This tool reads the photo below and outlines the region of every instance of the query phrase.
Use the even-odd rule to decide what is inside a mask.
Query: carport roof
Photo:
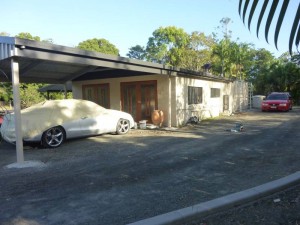
[[[65,88],[67,92],[72,92],[72,84],[73,83],[69,82],[67,83],[65,84],[67,85],[61,84],[53,84],[47,85],[41,88],[39,88],[39,92],[61,92],[65,91]]]
[[[34,41],[12,37],[8,37],[0,36],[0,82],[9,82],[12,80],[11,61],[12,58],[18,62],[19,66],[19,72],[20,82],[27,83],[38,83],[61,84],[68,82],[66,81],[86,80],[106,78],[122,77],[146,75],[156,74],[176,76],[189,76],[196,77],[201,79],[228,82],[231,80],[213,75],[200,72],[195,72],[167,66],[160,64],[148,62],[89,51],[43,42]]]

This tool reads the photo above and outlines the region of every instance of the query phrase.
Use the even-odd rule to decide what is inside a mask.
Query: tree
[[[146,53],[145,48],[139,45],[135,45],[137,46],[134,46],[130,48],[128,53],[126,55],[127,57],[140,60],[145,60],[146,56]]]
[[[267,7],[270,2],[266,0],[262,6],[260,12],[257,24],[256,32],[258,37],[259,29],[260,29],[262,20],[265,14],[268,15],[265,26],[265,38],[268,43],[268,36],[271,25],[274,18],[275,13],[277,9],[280,9],[280,13],[277,19],[276,26],[274,34],[274,40],[276,48],[277,48],[278,37],[280,33],[280,31],[284,18],[287,14],[291,16],[287,11],[288,5],[290,4],[290,0],[284,0],[281,6],[278,5],[280,1],[276,0],[272,1],[272,4],[268,12],[266,12]],[[291,27],[290,35],[289,40],[289,51],[292,56],[293,41],[299,53],[298,49],[300,40],[300,27],[299,23],[300,19],[300,3],[299,1],[298,9],[294,17],[294,21]],[[245,19],[247,12],[249,4],[249,0],[239,0],[239,14],[242,15],[243,22],[245,23]],[[249,14],[248,21],[248,28],[250,31],[250,28],[253,16],[258,4],[259,0],[253,0]],[[243,4],[243,12],[241,12],[242,6]]]
[[[215,42],[212,36],[207,36],[203,33],[194,31],[196,32],[192,32],[189,36],[189,42],[188,44],[182,51],[178,66],[182,68],[188,69],[190,70],[197,71],[202,70],[203,65],[205,64],[209,64],[211,61],[212,48],[215,44]]]
[[[223,18],[220,20],[221,26],[216,27],[221,30],[222,34],[222,36],[221,40],[218,40],[218,34],[215,33],[213,34],[217,44],[213,46],[213,50],[212,55],[214,63],[213,69],[216,73],[226,77],[231,77],[230,71],[231,67],[231,59],[230,54],[231,56],[231,50],[230,48],[232,44],[230,39],[232,31],[228,28],[229,23],[232,23],[231,19],[226,17],[227,18]]]
[[[21,84],[20,87],[21,106],[21,108],[26,108],[45,100],[45,98],[42,94],[38,92],[38,89],[44,84]]]
[[[248,43],[242,43],[232,42],[230,47],[231,51],[231,56],[230,54],[231,60],[231,75],[239,79],[247,79],[248,81],[249,72],[253,66],[254,63],[253,58],[255,54],[255,51],[253,45]]]
[[[38,36],[32,36],[30,33],[26,32],[23,32],[19,33],[19,34],[14,37],[16,37],[24,39],[32,40],[37,41],[41,41],[40,37]]]
[[[232,32],[233,31],[229,30],[229,24],[234,22],[230,19],[231,18],[225,17],[220,20],[221,26],[223,28],[217,27],[220,29],[222,29],[223,37],[225,39],[231,39],[231,36]]]
[[[254,51],[254,54],[252,59],[253,63],[252,67],[248,71],[248,80],[253,84],[254,88],[254,94],[266,94],[269,92],[268,89],[268,78],[271,68],[271,67],[274,63],[276,61],[273,55],[268,50],[264,49],[259,49]]]
[[[299,100],[299,92],[297,83],[300,81],[300,68],[295,65],[294,63],[281,61],[282,60],[278,60],[271,67],[269,84],[270,86],[271,91],[283,91],[290,92],[295,100]]]
[[[295,64],[289,61],[286,56],[288,54],[285,54],[277,59],[268,51],[264,49],[260,49],[255,51],[255,55],[253,59],[254,64],[249,73],[250,74],[249,79],[254,85],[254,94],[261,94],[266,95],[272,92],[277,91],[281,92],[285,91],[291,93],[295,102],[299,102],[300,96],[300,68]]]
[[[6,32],[0,32],[0,36],[10,36],[10,34]]]
[[[112,44],[107,40],[102,38],[103,39],[99,39],[95,38],[93,39],[89,39],[79,43],[77,47],[77,48],[90,51],[94,51],[104,53],[104,54],[119,55],[119,51],[116,47],[116,46]]]
[[[183,51],[186,47],[189,42],[189,36],[182,28],[178,28],[174,26],[167,27],[161,27],[152,33],[153,36],[149,38],[146,49],[146,57],[148,61],[164,64],[171,66],[178,66],[180,62],[180,58]]]
[[[230,77],[230,69],[231,65],[230,58],[231,53],[230,52],[230,40],[228,39],[223,39],[213,47],[213,51],[212,55],[214,64],[213,70],[218,74],[225,77]]]

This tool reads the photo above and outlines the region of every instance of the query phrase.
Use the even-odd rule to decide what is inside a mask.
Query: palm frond
[[[257,32],[257,38],[259,34],[259,29],[264,15],[265,13],[265,11],[267,7],[269,0],[265,0],[260,13],[257,25],[256,34]]]
[[[259,0],[254,0],[249,14],[248,27],[249,31],[250,29],[250,27],[253,16]]]
[[[279,2],[279,0],[274,0],[273,2],[269,13],[268,16],[266,23],[265,30],[265,35],[266,41],[268,44],[268,36],[269,30],[271,26],[272,21],[276,10]]]
[[[277,20],[275,29],[274,38],[275,47],[277,48],[279,33],[285,17],[288,13],[287,14],[287,9],[290,3],[290,0],[284,0],[281,6],[279,7],[279,0],[273,0],[270,9],[267,13],[267,18],[265,26],[265,38],[268,43],[268,38],[271,25],[274,19],[275,13],[278,8],[281,9]],[[299,25],[300,17],[300,2],[298,7],[291,30],[289,38],[289,51],[292,56],[292,51],[293,45],[294,43],[298,51],[300,39],[300,23]],[[250,27],[254,13],[257,8],[258,2],[260,0],[252,0],[251,4],[249,0],[239,0],[239,7],[238,11],[245,25],[245,19],[247,11],[249,7],[249,3],[251,6],[248,18],[248,28],[250,31]],[[263,18],[266,14],[266,10],[270,0],[264,0],[261,8],[259,14],[257,23],[256,30],[257,37],[259,37],[259,32]]]
[[[300,36],[300,26],[299,24],[298,31],[295,43],[296,45],[297,50],[299,54],[300,54],[299,50],[300,52],[299,48]]]
[[[292,55],[292,49],[293,41],[296,35],[295,44],[297,48],[298,49],[300,34],[299,35],[300,31],[300,26],[299,22],[300,18],[300,2],[298,8],[298,9],[294,20],[290,36],[289,45],[289,50]],[[298,30],[297,36],[296,37],[297,28]]]
[[[249,0],[246,0],[245,5],[244,3],[243,16],[243,24],[245,21],[245,17],[247,9],[249,4]]]
[[[289,1],[291,0],[285,0],[283,3],[280,13],[278,20],[278,22],[276,26],[275,33],[274,42],[275,40],[275,46],[278,51],[277,42],[278,44],[278,38],[280,31],[281,26],[285,15],[286,13],[287,8],[289,4]]]

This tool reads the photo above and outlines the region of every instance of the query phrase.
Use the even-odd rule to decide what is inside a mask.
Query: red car
[[[3,117],[0,113],[0,128],[1,126],[3,121]]]
[[[287,111],[292,110],[292,100],[290,94],[285,92],[274,92],[267,96],[267,98],[262,101],[261,110],[264,111]]]

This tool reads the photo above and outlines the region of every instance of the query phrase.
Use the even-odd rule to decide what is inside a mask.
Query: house
[[[154,110],[162,110],[164,114],[164,126],[181,126],[185,124],[189,118],[195,116],[200,119],[215,117],[225,113],[230,114],[236,111],[240,111],[248,107],[248,83],[241,81],[233,81],[206,73],[200,72],[185,71],[184,73],[177,73],[173,75],[158,74],[131,76],[111,77],[88,79],[83,77],[73,80],[72,84],[73,96],[74,98],[91,100],[105,107],[125,111],[133,115],[135,121],[146,120],[151,124],[151,115]]]

